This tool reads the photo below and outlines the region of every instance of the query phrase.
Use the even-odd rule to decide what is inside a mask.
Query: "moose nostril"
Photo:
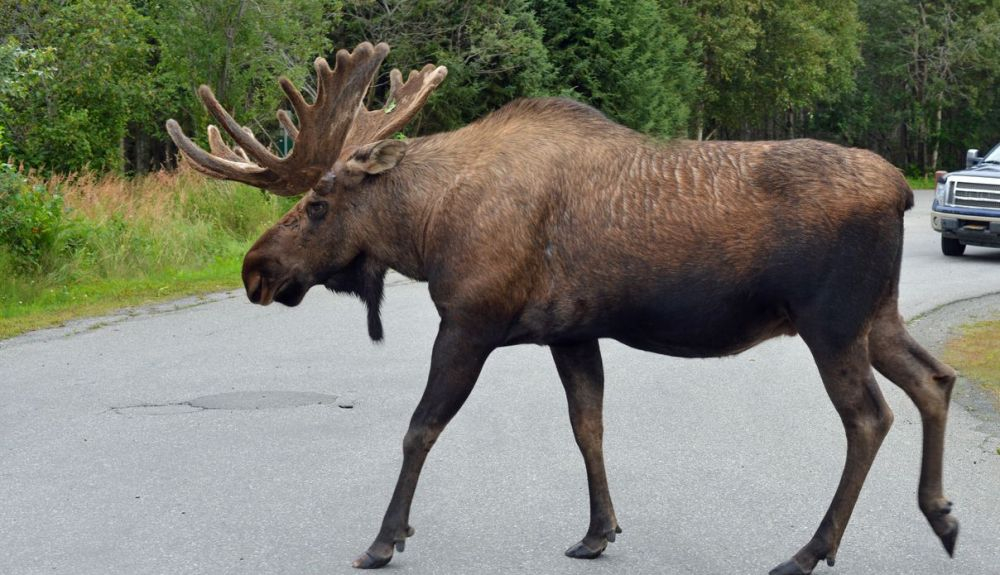
[[[261,276],[257,274],[254,274],[246,279],[245,286],[247,295],[251,303],[258,303],[261,299],[263,283]]]

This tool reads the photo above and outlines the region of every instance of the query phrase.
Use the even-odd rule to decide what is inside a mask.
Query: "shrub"
[[[73,236],[74,226],[65,210],[62,196],[39,184],[31,185],[25,177],[9,164],[0,164],[0,249],[6,252],[5,260],[17,271],[24,273],[41,273],[55,263],[61,253],[71,249],[75,243]]]
[[[239,282],[240,260],[255,238],[279,218],[295,199],[280,198],[242,185],[208,179],[183,167],[175,172],[160,172],[133,179],[112,175],[98,176],[92,173],[40,177],[35,173],[22,173],[5,164],[0,169],[0,338],[64,320],[78,313],[97,313],[123,305],[133,305],[154,299],[235,287]]]

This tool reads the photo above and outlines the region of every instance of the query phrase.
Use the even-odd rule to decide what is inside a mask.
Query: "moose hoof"
[[[353,568],[366,569],[375,569],[383,567],[390,562],[393,556],[393,550],[400,552],[405,550],[405,539],[411,536],[416,532],[411,526],[407,526],[406,531],[399,534],[395,540],[390,544],[381,543],[377,539],[367,551],[352,562]]]
[[[790,559],[776,567],[769,572],[769,575],[809,575],[812,573],[812,569],[805,570],[794,561],[794,559]]]
[[[588,542],[589,535],[566,551],[565,555],[572,558],[587,559],[594,559],[601,555],[606,548],[609,542],[615,542],[617,534],[622,533],[622,529],[617,526],[607,531],[596,541]]]
[[[353,561],[352,566],[359,569],[375,569],[380,568],[388,564],[392,558],[392,552],[390,548],[389,554],[385,556],[374,554],[369,550]]]
[[[953,557],[955,547],[959,531],[959,523],[956,517],[951,514],[953,506],[952,502],[944,499],[942,499],[932,504],[920,505],[934,532],[940,539],[947,553]]]
[[[594,559],[600,556],[606,548],[606,543],[598,548],[590,548],[584,541],[580,541],[565,551],[565,555],[572,558],[581,559]]]
[[[945,549],[951,558],[953,556],[956,543],[959,532],[959,524],[956,518],[952,516],[947,516],[942,519],[946,524],[943,531],[938,535]]]

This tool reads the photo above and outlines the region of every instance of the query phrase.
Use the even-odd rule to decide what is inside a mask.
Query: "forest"
[[[178,120],[186,132],[204,138],[208,116],[194,92],[201,83],[210,85],[221,103],[268,145],[284,152],[290,144],[274,113],[287,106],[276,80],[284,75],[312,96],[312,60],[365,40],[389,42],[393,49],[375,82],[370,109],[386,96],[391,68],[414,69],[430,62],[449,67],[449,76],[400,138],[457,128],[519,97],[557,95],[587,102],[619,122],[657,138],[728,139],[814,138],[876,150],[924,187],[935,170],[961,168],[966,148],[988,149],[1000,139],[1000,2],[993,0],[359,0],[0,0],[0,338],[127,306],[238,287],[246,248],[291,205],[290,201],[240,185],[203,178],[180,162],[163,126],[168,117]]]
[[[961,166],[965,148],[988,148],[1000,139],[1000,3],[992,0],[493,0],[0,0],[0,156],[47,174],[90,171],[141,174],[173,163],[176,154],[162,126],[167,118],[176,118],[189,133],[203,134],[208,117],[194,93],[198,84],[207,83],[234,116],[281,149],[285,141],[273,112],[284,104],[276,80],[283,74],[309,91],[311,60],[364,40],[389,42],[393,49],[373,94],[384,93],[389,68],[413,69],[431,61],[449,67],[450,76],[409,130],[409,136],[456,128],[520,96],[560,95],[588,102],[619,122],[655,136],[706,139],[765,139],[812,137],[877,151],[913,177]]]

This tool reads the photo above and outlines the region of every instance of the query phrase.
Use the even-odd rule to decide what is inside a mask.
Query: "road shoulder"
[[[907,321],[908,329],[915,338],[936,356],[941,357],[948,341],[959,335],[959,328],[963,325],[979,321],[994,319],[1000,315],[1000,293],[996,293],[947,303]],[[1000,414],[992,397],[982,387],[960,375],[959,380],[953,393],[953,408],[958,407],[968,412],[981,422],[978,431],[1000,438]]]

